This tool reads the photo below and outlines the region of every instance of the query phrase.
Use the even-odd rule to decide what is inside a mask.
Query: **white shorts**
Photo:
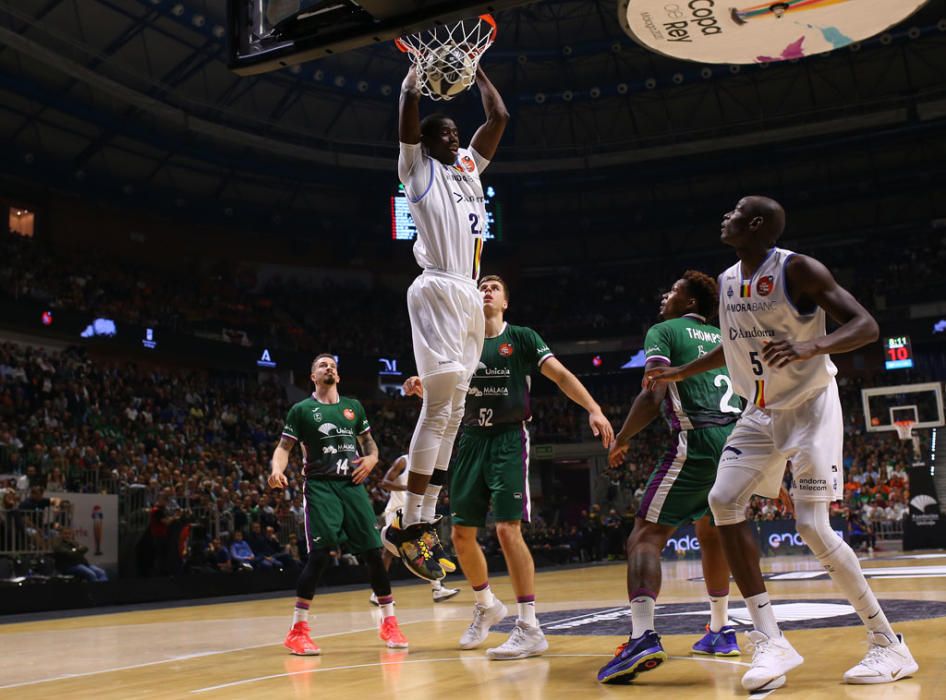
[[[842,460],[843,438],[843,420],[837,385],[833,380],[823,391],[796,407],[782,410],[762,410],[750,404],[738,421],[722,452],[717,481],[728,467],[734,466],[762,473],[756,493],[764,497],[773,498],[778,495],[787,461],[791,461],[792,477],[792,498],[796,500],[829,501],[840,500],[843,496]]]
[[[425,270],[411,285],[407,293],[408,309],[411,322],[414,354],[418,374],[422,378],[446,372],[463,373],[467,387],[479,361],[485,334],[485,320],[482,297],[473,280],[446,273]]]

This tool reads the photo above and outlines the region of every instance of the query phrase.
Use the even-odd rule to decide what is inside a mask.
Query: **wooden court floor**
[[[596,671],[625,637],[628,629],[623,562],[539,573],[537,606],[551,646],[545,657],[494,663],[484,658],[484,648],[500,643],[507,634],[495,631],[481,650],[459,651],[455,644],[470,619],[472,599],[468,585],[451,576],[464,589],[456,599],[433,605],[427,585],[410,582],[395,586],[399,619],[412,645],[409,651],[388,651],[376,638],[377,611],[368,604],[368,590],[318,594],[315,603],[314,636],[324,652],[321,657],[291,657],[280,644],[290,621],[292,597],[116,613],[0,624],[0,698],[311,698],[506,700],[543,700],[547,698],[715,698],[748,697],[738,683],[749,657],[711,661],[688,655],[708,618],[698,562],[678,561],[664,563],[664,585],[656,620],[672,660],[628,686],[601,686],[595,682]],[[771,693],[773,698],[851,698],[908,700],[946,697],[946,551],[918,555],[880,554],[862,563],[898,630],[904,634],[921,667],[916,677],[888,685],[851,687],[840,682],[844,671],[859,660],[865,651],[865,637],[812,557],[768,558],[763,569],[774,577],[767,585],[787,635],[807,661],[789,676],[788,685]],[[514,612],[514,600],[506,577],[493,579],[493,588]],[[746,618],[740,597],[731,599],[730,616],[737,623]]]

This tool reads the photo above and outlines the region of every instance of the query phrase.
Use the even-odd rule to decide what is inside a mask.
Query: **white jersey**
[[[808,360],[793,362],[781,368],[771,367],[763,361],[764,343],[785,339],[808,341],[826,335],[824,310],[817,306],[811,313],[803,313],[796,309],[788,293],[785,272],[786,264],[794,252],[774,247],[750,279],[744,279],[740,261],[728,269],[719,278],[720,303],[719,318],[726,364],[736,392],[761,409],[790,409],[811,398],[830,384],[838,371],[828,355],[818,355]]]
[[[390,492],[388,501],[386,505],[384,513],[393,513],[404,507],[406,499],[406,491],[400,491],[396,490]],[[406,488],[408,480],[409,468],[407,464],[393,483],[404,486]],[[408,459],[408,455],[403,455],[397,459]]]
[[[473,149],[459,149],[455,163],[447,166],[428,155],[421,144],[400,144],[398,171],[399,179],[405,186],[409,209],[417,228],[418,236],[413,248],[416,261],[420,267],[472,279],[478,278],[486,219],[485,201],[479,173],[490,163]]]

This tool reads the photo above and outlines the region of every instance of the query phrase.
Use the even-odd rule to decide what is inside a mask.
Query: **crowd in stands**
[[[66,521],[48,517],[40,526],[35,512],[58,509],[57,491],[115,492],[147,517],[148,523],[139,551],[139,570],[144,573],[294,569],[305,556],[299,453],[294,453],[288,489],[277,494],[266,488],[269,460],[289,403],[284,387],[239,375],[138,365],[93,359],[82,349],[68,348],[58,352],[20,344],[0,343],[0,474],[8,474],[0,518],[4,541],[52,550]],[[580,561],[623,556],[623,545],[650,471],[658,463],[667,443],[666,427],[657,420],[632,443],[624,467],[607,471],[607,498],[575,516],[562,507],[562,494],[545,493],[538,520],[526,531],[530,544],[552,561]],[[845,455],[846,499],[836,514],[847,516],[867,547],[887,523],[900,521],[909,498],[904,467],[912,462],[912,446],[889,433],[865,433],[860,427],[858,382],[845,382],[844,401],[849,413]],[[379,396],[363,400],[386,466],[408,446],[419,403],[412,398],[386,398]],[[551,392],[535,397],[535,443],[591,440],[584,412],[563,397]],[[602,383],[592,388],[615,427],[623,420],[631,387]],[[750,517],[762,520],[787,516],[784,503],[755,498],[750,507]],[[378,514],[389,496],[381,486],[382,468],[366,484]],[[483,530],[483,548],[492,552],[498,545],[493,532]],[[444,492],[440,510],[449,513],[449,492]],[[340,550],[337,565],[354,561]],[[84,564],[75,557],[69,569]],[[125,512],[126,525],[135,513]]]
[[[0,257],[9,263],[0,268],[0,299],[40,301],[52,309],[69,309],[176,332],[235,339],[258,346],[274,345],[290,349],[332,347],[334,352],[410,356],[410,334],[404,294],[353,282],[312,282],[261,275],[258,266],[220,262],[189,262],[173,271],[104,258],[92,252],[59,253],[39,240],[0,235]],[[585,337],[641,335],[655,320],[660,296],[684,269],[668,271],[663,259],[638,255],[631,259],[524,272],[511,291],[510,322],[533,326],[549,341]],[[937,289],[946,293],[938,272],[946,262],[946,239],[936,230],[911,230],[893,237],[877,235],[853,245],[820,247],[810,252],[829,265],[842,283],[879,315]],[[685,256],[685,264],[714,274],[731,264],[732,254],[724,248],[710,247]]]

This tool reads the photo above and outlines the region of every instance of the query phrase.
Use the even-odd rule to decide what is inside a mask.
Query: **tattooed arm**
[[[361,455],[353,461],[357,468],[352,472],[352,482],[356,484],[362,483],[374,469],[379,459],[379,450],[377,445],[371,435],[370,431],[366,431],[357,437],[358,444]]]
[[[296,440],[286,435],[283,435],[274,451],[271,463],[271,473],[268,479],[268,485],[272,488],[284,488],[288,486],[288,482],[284,474],[287,467],[290,453],[296,444]]]

